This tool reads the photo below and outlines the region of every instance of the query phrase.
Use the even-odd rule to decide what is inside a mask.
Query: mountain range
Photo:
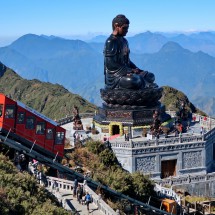
[[[90,41],[70,40],[52,36],[50,37],[43,35],[41,36],[30,34],[21,37],[8,46],[0,48],[0,61],[15,71],[24,78],[31,79],[35,78],[43,81],[61,84],[70,91],[79,94],[89,101],[98,105],[102,104],[99,91],[104,86],[103,57],[102,53],[106,36],[98,36]],[[213,57],[215,49],[215,36],[214,32],[202,32],[197,34],[168,36],[158,33],[145,32],[128,38],[131,51],[131,59],[137,66],[143,69],[154,73],[156,77],[156,82],[159,86],[168,85],[184,92],[195,105],[210,115],[215,116],[214,85],[215,81],[215,58]]]
[[[81,114],[82,113],[93,113],[98,108],[80,96],[70,92],[62,86],[45,82],[42,82],[36,79],[32,80],[27,80],[22,78],[15,72],[1,63],[0,64],[0,92],[8,96],[16,101],[20,101],[32,108],[53,119],[59,119],[64,117],[67,115],[72,115],[73,106],[77,106]],[[197,108],[190,102],[188,98],[185,94],[178,90],[168,86],[164,86],[161,101],[165,106],[167,110],[178,111],[180,110],[182,100],[184,103],[186,108],[189,112],[198,113],[202,115],[207,115]]]

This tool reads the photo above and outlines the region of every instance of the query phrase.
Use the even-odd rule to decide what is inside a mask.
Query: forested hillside
[[[58,84],[53,84],[39,81],[35,79],[33,80],[27,80],[22,78],[18,75],[12,70],[6,67],[0,63],[0,75],[1,73],[0,82],[0,93],[3,93],[9,96],[14,100],[18,100],[40,112],[52,119],[59,119],[68,115],[72,115],[73,106],[76,105],[79,109],[79,113],[88,112],[95,112],[96,106],[90,103],[86,100],[81,97],[81,96],[74,94],[70,92],[62,86]]]
[[[48,192],[47,192],[43,186],[39,186],[35,178],[27,173],[20,173],[15,167],[12,162],[9,161],[4,155],[0,154],[0,215],[36,215],[41,214],[51,215],[55,214],[62,215],[69,215],[69,213],[62,208],[60,206],[56,198]]]

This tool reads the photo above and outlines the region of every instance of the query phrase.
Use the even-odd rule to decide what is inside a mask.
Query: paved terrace
[[[215,120],[214,118],[202,116],[197,114],[193,114],[193,118],[194,120],[195,121],[191,122],[189,129],[186,133],[182,133],[181,140],[183,142],[189,139],[191,140],[189,142],[192,140],[195,140],[195,138],[201,139],[201,134],[205,134],[207,133],[214,128],[215,128]],[[73,129],[73,122],[71,122],[71,115],[70,117],[64,118],[59,121],[62,123],[62,127],[66,129],[66,137],[70,139],[72,145],[74,144],[73,139],[73,133],[75,132]],[[86,115],[86,119],[85,118],[81,118],[84,129],[85,131],[87,127],[92,127],[93,117],[91,116]],[[90,133],[87,134],[85,134],[85,138],[90,137],[91,137],[96,140],[103,140],[105,134],[107,138],[109,134],[101,133],[94,135]],[[159,144],[163,143],[166,144],[171,142],[170,138],[174,138],[174,134],[168,135],[168,138],[165,138],[164,135],[160,135],[160,137],[158,143]],[[149,138],[137,136],[133,136],[132,140],[130,141],[133,143],[143,141],[147,141],[150,139]],[[121,143],[125,144],[125,142],[124,137],[118,137],[116,139],[114,138],[115,139],[109,142],[113,143]],[[171,115],[174,116],[175,112],[166,111]],[[201,129],[203,126],[203,133],[201,133]],[[83,114],[82,113],[83,117],[85,116],[85,114]],[[162,140],[167,139],[164,141]]]

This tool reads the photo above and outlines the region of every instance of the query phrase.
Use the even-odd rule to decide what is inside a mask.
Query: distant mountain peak
[[[147,32],[137,34],[134,36],[132,37],[135,38],[150,39],[154,37],[159,37],[164,38],[161,34],[157,33],[153,33],[149,31],[145,31]]]
[[[62,39],[63,38],[52,35],[48,36],[48,35],[41,34],[40,37],[42,37],[46,39],[50,40],[58,38]]]
[[[177,43],[175,42],[169,41],[171,42],[168,42],[162,46],[161,50],[159,51],[162,52],[173,52],[177,51],[186,50],[184,48]]]

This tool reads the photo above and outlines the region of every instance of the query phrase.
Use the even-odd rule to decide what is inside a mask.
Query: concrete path
[[[61,191],[54,191],[53,193],[62,204],[63,207],[67,210],[73,212],[72,214],[89,215],[103,215],[102,211],[98,210],[97,205],[96,207],[94,203],[90,203],[89,207],[89,211],[87,210],[87,206],[85,205],[79,204],[79,201],[78,203],[77,198],[73,197],[73,195],[72,194],[67,192],[68,193]],[[51,193],[51,189],[47,189],[50,191]]]

